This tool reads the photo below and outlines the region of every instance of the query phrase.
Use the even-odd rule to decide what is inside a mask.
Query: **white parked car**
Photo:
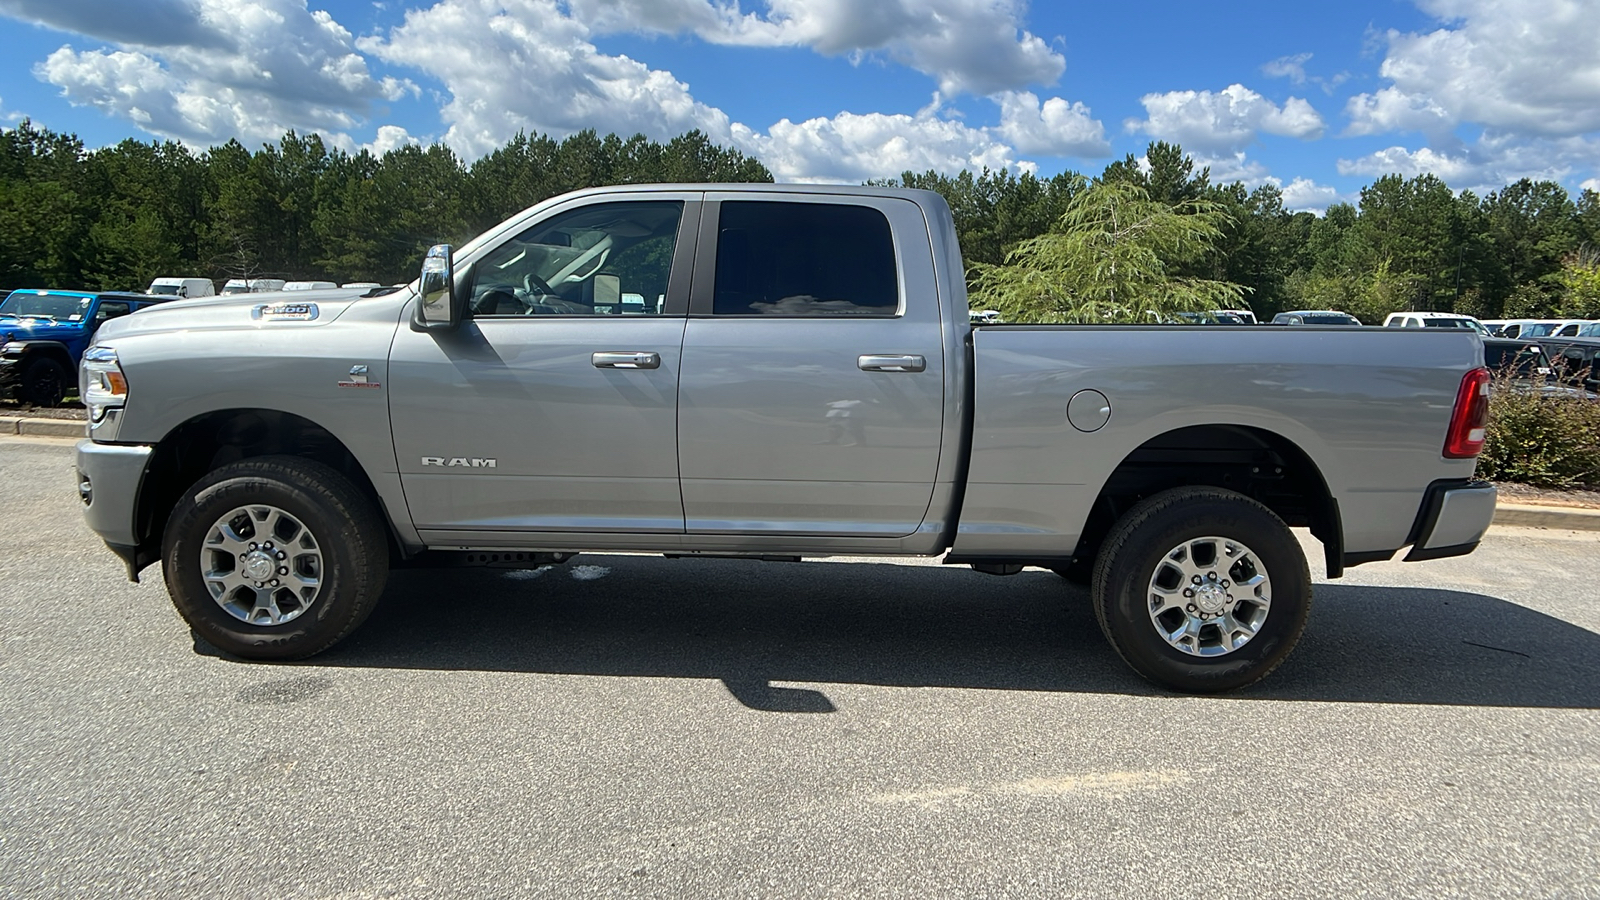
[[[286,283],[284,279],[242,279],[236,278],[227,280],[220,294],[226,295],[271,292],[283,290]]]
[[[1459,328],[1473,330],[1486,335],[1489,331],[1484,324],[1474,317],[1460,314],[1437,312],[1397,312],[1389,314],[1384,323],[1384,327],[1427,328]]]

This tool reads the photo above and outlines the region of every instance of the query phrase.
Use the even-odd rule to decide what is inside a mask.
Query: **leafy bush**
[[[1487,437],[1477,468],[1480,477],[1550,488],[1600,484],[1600,400],[1589,399],[1577,391],[1563,392],[1555,381],[1548,384],[1540,380],[1518,385],[1506,376],[1498,376],[1492,386]]]

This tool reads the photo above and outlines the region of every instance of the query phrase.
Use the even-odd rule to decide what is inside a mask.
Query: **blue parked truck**
[[[59,405],[70,386],[75,384],[77,367],[83,353],[101,324],[172,297],[131,293],[25,289],[13,291],[0,303],[0,399],[14,399],[40,406]]]

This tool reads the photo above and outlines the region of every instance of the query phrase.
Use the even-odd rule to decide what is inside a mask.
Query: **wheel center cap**
[[[242,571],[244,575],[252,580],[261,581],[270,577],[274,573],[275,562],[273,558],[265,552],[257,550],[246,554],[242,560]]]
[[[1226,589],[1217,584],[1207,583],[1196,589],[1194,600],[1196,606],[1202,611],[1208,613],[1215,613],[1220,612],[1226,607],[1229,597]]]

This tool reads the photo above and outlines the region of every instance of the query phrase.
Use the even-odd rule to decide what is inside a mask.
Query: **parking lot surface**
[[[593,554],[545,571],[396,571],[377,613],[347,642],[306,664],[234,662],[195,642],[168,602],[156,567],[137,586],[85,526],[71,483],[69,442],[10,438],[0,445],[0,896],[451,897],[1013,897],[1600,897],[1600,539],[1595,534],[1496,527],[1473,557],[1418,564],[1374,564],[1323,583],[1301,647],[1263,685],[1224,697],[1175,696],[1149,686],[1123,666],[1096,630],[1085,592],[1039,569],[1000,579],[926,560],[841,560],[800,564]]]

